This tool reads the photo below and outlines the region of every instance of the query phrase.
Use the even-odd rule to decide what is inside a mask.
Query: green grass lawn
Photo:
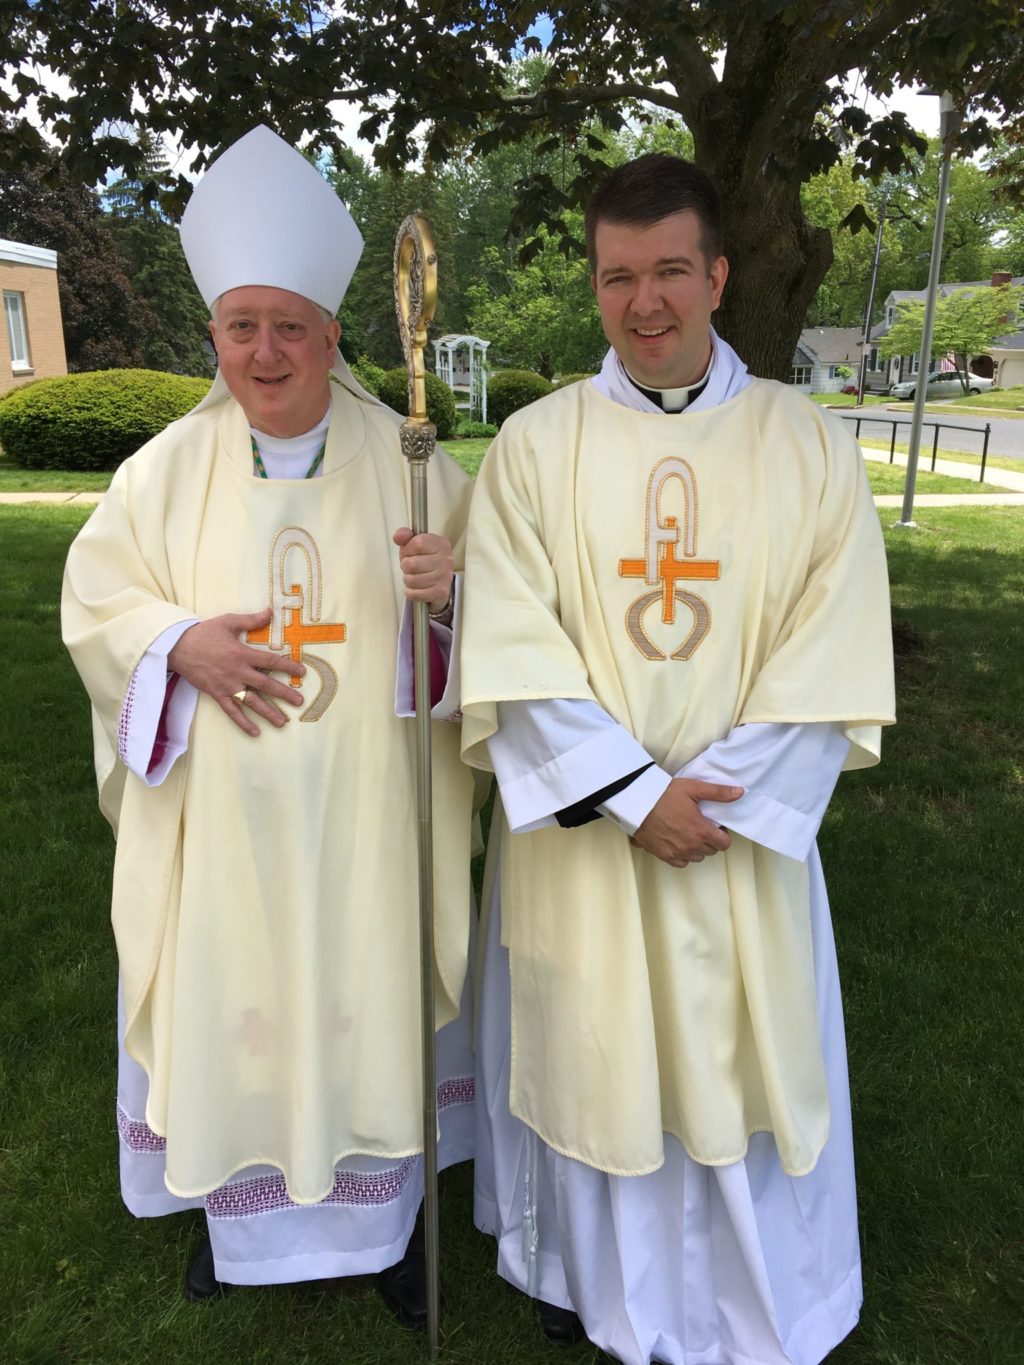
[[[1006,491],[986,478],[985,483],[980,484],[967,478],[940,474],[932,474],[920,468],[916,480],[916,492],[922,494],[994,494]],[[866,464],[869,482],[873,494],[903,494],[907,471],[904,466],[887,464],[869,460]]]
[[[813,402],[823,405],[835,407],[857,407],[856,395],[839,393],[822,393],[808,395]],[[887,401],[885,396],[865,392],[863,403],[864,406],[876,405]]]
[[[967,395],[952,400],[945,406],[987,410],[991,410],[993,416],[1024,418],[1024,385],[1009,388],[992,390],[975,396]]]
[[[448,441],[444,444],[447,451],[462,467],[471,477],[475,477],[484,456],[492,443],[493,438],[474,438]]]
[[[32,491],[65,491],[69,492],[104,491],[109,485],[111,474],[107,472],[90,472],[47,470],[25,470],[0,454],[0,493]]]
[[[990,454],[986,461],[986,478],[983,487],[971,490],[978,492],[989,486],[991,478],[990,471],[994,469],[1004,469],[1019,473],[1024,473],[1024,460]],[[965,465],[978,469],[981,463],[981,455],[938,447],[935,458]],[[919,467],[922,472],[928,470],[932,456],[930,440],[923,440],[920,448]],[[888,452],[890,448],[890,441],[863,437],[859,442],[862,446]],[[909,452],[907,444],[898,442],[895,448],[896,452],[905,455]]]
[[[1024,411],[1019,406],[1021,399],[1016,397],[1009,403],[998,403],[986,400],[1001,398],[1007,394],[1020,395],[1022,390],[1016,389],[954,399],[928,402],[924,405],[926,414],[950,419],[958,417],[979,421],[997,419],[1024,420]],[[903,402],[890,402],[889,409],[903,413],[912,413],[913,401]]]
[[[110,472],[88,472],[49,470],[25,470],[0,454],[0,492],[54,491],[79,492],[106,491],[112,476]],[[483,456],[491,443],[490,439],[466,439],[447,442],[444,446],[471,476],[475,476]]]
[[[841,1365],[1019,1365],[1024,1359],[1024,1184],[1020,1172],[1024,995],[1024,902],[1020,875],[1024,800],[1024,637],[1024,509],[920,510],[917,532],[888,530],[898,513],[884,513],[897,623],[900,725],[888,733],[881,768],[843,777],[821,833],[844,985],[855,1117],[867,1295],[862,1326],[830,1359]],[[0,720],[0,838],[5,894],[0,923],[0,1038],[0,1359],[13,1365],[120,1365],[142,1360],[168,1365],[279,1365],[283,1362],[339,1362],[343,1365],[421,1365],[423,1344],[394,1325],[367,1279],[232,1292],[222,1300],[191,1307],[179,1288],[199,1228],[199,1214],[136,1222],[119,1203],[114,1117],[116,964],[108,917],[112,839],[96,809],[86,699],[59,641],[57,600],[63,557],[88,509],[0,507],[0,609],[8,658]],[[469,1365],[592,1365],[605,1357],[585,1345],[557,1354],[539,1337],[528,1302],[494,1276],[494,1246],[471,1228],[471,1172],[462,1166],[442,1180],[446,1362]]]

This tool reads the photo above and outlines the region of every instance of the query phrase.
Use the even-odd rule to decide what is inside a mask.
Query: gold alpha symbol
[[[270,601],[272,617],[268,626],[247,632],[247,642],[265,646],[276,653],[287,650],[293,662],[302,662],[311,667],[320,678],[321,686],[316,698],[300,715],[301,722],[318,721],[336,695],[338,684],[337,674],[327,661],[303,650],[307,643],[340,643],[346,640],[346,626],[342,623],[321,623],[322,574],[319,551],[312,536],[301,528],[287,527],[277,533],[272,546],[270,560]],[[290,550],[300,551],[305,556],[307,571],[305,588],[301,583],[287,584],[286,559]],[[301,677],[291,676],[291,686],[300,687]],[[308,620],[303,619],[304,609],[308,612]]]
[[[631,605],[626,618],[627,631],[641,653],[650,661],[663,661],[667,656],[654,645],[643,628],[643,616],[650,607],[660,600],[662,622],[667,625],[675,624],[675,603],[683,603],[693,613],[693,627],[683,642],[671,656],[675,660],[689,660],[710,630],[710,609],[703,598],[680,587],[681,580],[717,580],[720,576],[720,560],[697,560],[697,488],[693,470],[685,460],[672,457],[660,462],[652,472],[648,484],[646,514],[646,553],[643,559],[620,559],[619,576],[626,578],[641,578],[651,586],[660,585],[655,591],[643,595]],[[666,483],[673,478],[680,480],[685,498],[684,528],[681,534],[676,516],[661,516],[661,499]],[[683,559],[677,558],[676,549],[682,540]]]

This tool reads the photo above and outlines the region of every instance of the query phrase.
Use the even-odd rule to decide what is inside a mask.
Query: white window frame
[[[18,373],[32,370],[24,295],[21,291],[4,290],[3,295],[5,319],[11,356],[11,367],[13,372]]]
[[[795,386],[804,385],[802,384],[810,385],[812,380],[813,366],[805,365],[793,365],[791,368],[791,376],[789,382]],[[800,378],[801,375],[806,375],[806,378]]]

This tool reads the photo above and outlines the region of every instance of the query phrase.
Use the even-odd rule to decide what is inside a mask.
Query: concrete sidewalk
[[[9,504],[37,503],[76,505],[95,505],[103,498],[103,492],[57,492],[37,491],[35,492],[16,492],[0,493],[0,503]]]

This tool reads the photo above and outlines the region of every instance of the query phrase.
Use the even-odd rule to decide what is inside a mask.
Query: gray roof
[[[798,345],[795,349],[793,359],[791,363],[795,366],[808,366],[813,367],[815,360],[814,356],[803,349],[802,345]]]
[[[988,288],[992,287],[991,279],[971,281],[940,283],[937,289],[940,295],[945,296],[962,289]],[[903,301],[925,301],[927,289],[919,290],[895,290],[890,292],[885,301],[887,307],[891,302],[894,306]],[[1013,276],[1007,283],[1013,287],[1024,285],[1024,276]]]
[[[928,291],[923,290],[895,290],[890,292],[885,301],[886,310],[891,304],[895,311],[901,302],[914,301],[924,303]],[[991,279],[971,281],[939,283],[938,293],[944,297],[963,289],[992,288]],[[889,324],[884,321],[871,329],[870,336],[873,343],[881,340],[890,330]],[[1024,276],[1012,276],[1006,283],[1012,287],[1024,286]]]
[[[859,363],[862,332],[859,327],[818,327],[803,329],[800,335],[799,344],[804,351],[812,354],[822,364]]]
[[[1024,331],[1009,334],[993,341],[987,349],[990,351],[995,350],[1024,350]]]
[[[895,321],[896,310],[901,302],[910,301],[925,302],[927,290],[895,290],[890,292],[885,301],[885,307],[893,306]],[[991,280],[942,283],[938,286],[939,295],[945,297],[961,289],[992,288]],[[1014,339],[1021,334],[1013,333],[991,344],[995,347],[1005,349],[1024,349],[1024,343]],[[884,320],[870,330],[870,339],[874,344],[880,341],[889,333],[890,325]],[[1006,283],[1012,287],[1024,286],[1024,276],[1012,276]]]

